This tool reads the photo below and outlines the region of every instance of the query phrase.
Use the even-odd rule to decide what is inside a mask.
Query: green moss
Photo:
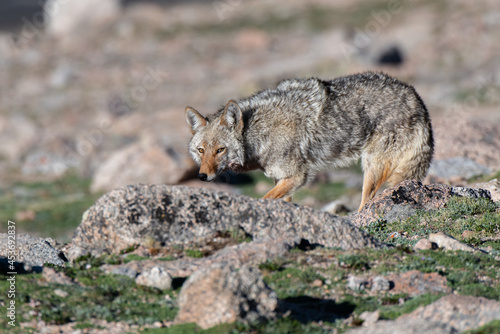
[[[138,248],[140,246],[137,244],[132,244],[134,245],[130,245],[124,249],[123,248],[120,252],[120,254],[126,254],[132,252]]]
[[[355,271],[360,271],[364,270],[369,269],[369,262],[368,257],[364,254],[346,254],[338,257],[338,261],[340,266],[345,267],[351,269]]]
[[[270,272],[281,270],[284,264],[283,260],[279,258],[277,258],[273,260],[268,260],[265,262],[260,264],[259,267],[260,270],[264,270]]]
[[[204,257],[204,253],[199,250],[193,249],[188,249],[184,250],[185,255],[189,257],[196,258],[200,258]]]
[[[495,212],[499,208],[498,204],[495,203],[488,199],[484,198],[479,198],[477,199],[464,197],[452,196],[446,204],[446,209],[442,213],[442,217],[447,217],[452,219],[456,219],[460,218],[464,216],[479,215],[479,214]]]
[[[182,324],[176,325],[166,328],[149,329],[145,329],[142,333],[155,334],[186,334],[199,333],[203,333],[203,330],[194,323],[188,323],[186,324]]]
[[[84,322],[77,324],[72,328],[75,329],[105,329],[105,327],[99,326],[87,322]]]
[[[38,313],[42,320],[50,324],[61,324],[72,322],[88,323],[89,319],[102,319],[109,322],[118,321],[125,321],[141,325],[152,323],[156,321],[173,320],[177,311],[172,301],[164,299],[165,293],[173,295],[171,291],[160,291],[156,289],[136,285],[134,279],[125,276],[105,274],[95,266],[85,270],[85,263],[95,263],[95,259],[88,258],[79,262],[76,266],[56,269],[79,282],[80,285],[62,285],[54,283],[43,283],[40,274],[18,275],[16,279],[16,309],[18,316],[17,322],[26,321],[38,316],[30,314],[30,310]],[[4,277],[0,276],[0,288],[6,291],[8,283]],[[54,293],[55,288],[69,293],[66,297],[60,297]],[[7,319],[4,317],[0,319],[0,327],[5,328]],[[6,296],[0,296],[0,302],[6,302]]]
[[[442,294],[423,294],[425,295],[418,296],[411,298],[404,296],[394,296],[398,298],[398,303],[393,302],[389,304],[385,304],[379,308],[380,312],[380,319],[395,319],[401,315],[409,313],[413,311],[419,307],[428,305],[434,302],[443,296]],[[402,305],[399,305],[399,298],[402,298],[404,301]]]
[[[126,258],[123,261],[123,263],[127,263],[133,261],[138,261],[142,260],[149,259],[149,257],[146,257],[140,256],[136,254],[128,254]]]
[[[390,244],[409,246],[413,246],[419,239],[427,237],[431,233],[442,232],[468,244],[475,247],[484,246],[482,239],[486,238],[493,237],[500,231],[500,218],[499,205],[487,199],[483,198],[475,199],[463,197],[453,196],[448,202],[445,208],[435,211],[425,212],[420,210],[414,215],[406,219],[390,223],[382,218],[369,224],[362,229],[377,239]],[[466,239],[462,238],[462,234],[465,230],[474,232],[473,236]],[[499,249],[500,247],[497,242],[489,242],[494,249]]]
[[[244,333],[253,334],[257,333],[262,334],[300,334],[304,333],[317,334],[324,334],[332,332],[330,328],[323,328],[315,324],[303,324],[298,321],[291,318],[283,318],[273,321],[265,322],[254,324],[244,324],[240,323],[224,324],[218,325],[205,330],[192,323],[175,325],[168,328],[154,329],[147,329],[141,333],[156,334],[235,334],[237,333],[246,334]]]
[[[494,320],[479,328],[467,331],[463,334],[500,334],[500,320]]]
[[[312,268],[308,267],[303,270],[295,267],[288,267],[281,270],[270,273],[264,277],[265,282],[273,289],[277,292],[278,298],[283,299],[290,297],[300,296],[305,294],[308,295],[317,295],[318,288],[311,285],[312,282],[317,279],[323,280],[324,278],[320,275]]]

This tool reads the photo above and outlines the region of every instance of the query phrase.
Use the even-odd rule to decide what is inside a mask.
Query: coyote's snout
[[[191,107],[186,107],[186,117],[193,136],[188,149],[200,169],[198,177],[203,181],[213,181],[219,173],[228,170],[239,172],[260,169],[269,177],[275,179],[276,185],[264,198],[283,198],[290,201],[294,192],[313,178],[318,171],[325,168],[346,166],[360,158],[364,172],[363,194],[360,209],[372,198],[385,181],[396,184],[405,179],[420,179],[424,177],[431,162],[433,151],[433,135],[429,116],[424,103],[412,87],[382,73],[365,73],[326,81],[315,78],[284,80],[274,89],[260,92],[250,97],[236,101],[232,100],[215,114],[205,117]]]

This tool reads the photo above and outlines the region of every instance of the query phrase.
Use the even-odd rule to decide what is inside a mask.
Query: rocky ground
[[[485,326],[484,333],[498,332],[499,279],[498,272],[499,241],[500,115],[498,109],[500,82],[500,49],[496,32],[500,23],[500,5],[493,1],[356,1],[347,3],[339,1],[148,1],[121,1],[126,7],[111,6],[98,12],[79,9],[64,11],[64,18],[48,17],[46,30],[40,24],[43,10],[27,1],[9,2],[26,20],[0,15],[0,187],[1,232],[8,232],[7,220],[15,221],[18,240],[16,271],[26,273],[18,276],[19,332],[120,332],[192,332],[213,325],[219,317],[202,317],[205,290],[231,325],[217,325],[216,332],[330,332],[351,330],[369,333],[434,331],[438,333],[463,332]],[[431,113],[436,143],[435,158],[424,185],[411,182],[384,191],[359,214],[352,213],[359,205],[362,176],[359,166],[325,173],[294,197],[296,204],[257,200],[273,185],[259,172],[242,175],[225,175],[208,188],[192,178],[197,171],[186,150],[190,134],[184,120],[184,106],[190,105],[208,114],[230,99],[245,96],[287,77],[310,76],[330,78],[366,70],[382,70],[414,85]],[[4,234],[0,243],[0,254],[6,256],[8,239]],[[180,323],[200,319],[198,325]],[[2,295],[0,302],[4,306],[9,301]],[[193,299],[200,309],[185,302]],[[450,305],[459,305],[455,316]],[[7,318],[0,318],[3,329]]]
[[[16,270],[17,331],[55,333],[73,331],[80,333],[148,332],[169,333],[203,332],[212,333],[335,333],[342,332],[365,333],[497,333],[500,329],[500,278],[498,268],[500,261],[500,203],[491,200],[491,193],[485,190],[406,181],[379,195],[359,213],[341,217],[291,203],[253,199],[218,191],[174,186],[129,186],[106,193],[86,212],[70,243],[62,245],[53,240],[19,234],[15,252],[8,254],[7,234],[1,235],[0,255],[15,257],[16,263],[1,257],[2,289],[10,290],[9,271]],[[0,323],[7,327],[8,319],[3,318]],[[3,296],[2,302],[5,306],[9,300]]]

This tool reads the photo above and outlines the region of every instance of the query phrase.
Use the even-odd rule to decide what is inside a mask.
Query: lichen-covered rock
[[[16,234],[16,243],[14,249],[14,260],[20,263],[24,263],[30,266],[42,266],[46,263],[55,264],[53,265],[63,266],[67,260],[64,254],[60,251],[56,249],[49,243],[53,239],[45,239],[25,234]],[[9,252],[8,234],[2,233],[0,236],[0,256],[8,258]]]
[[[398,185],[385,190],[371,201],[366,204],[358,214],[353,215],[352,220],[355,225],[360,226],[365,226],[372,222],[382,218],[389,223],[407,218],[415,214],[419,210],[436,210],[442,208],[452,196],[458,196],[474,198],[486,198],[491,199],[489,191],[482,189],[475,189],[460,187],[452,187],[442,184],[434,184],[424,185],[420,182],[412,180],[408,180],[402,182]]]
[[[392,321],[378,321],[374,325],[367,328],[361,328],[348,331],[349,334],[383,334],[387,333],[400,334],[415,334],[426,333],[445,334],[460,333],[480,327],[494,320],[500,319],[500,302],[479,297],[455,295],[451,294],[443,297],[431,304],[417,309]]]
[[[98,255],[104,252],[117,253],[131,245],[144,243],[145,239],[153,240],[163,245],[188,245],[212,238],[217,232],[241,229],[255,239],[270,238],[306,239],[312,244],[319,244],[329,247],[339,247],[343,249],[357,249],[367,247],[377,247],[381,245],[364,232],[352,225],[348,219],[282,201],[257,199],[204,189],[198,189],[180,186],[152,185],[132,185],[112,191],[102,197],[84,213],[81,223],[76,230],[68,255],[72,259],[88,253]]]
[[[266,285],[258,269],[245,266],[238,270],[231,266],[221,263],[203,268],[193,274],[183,285],[178,300],[179,310],[175,322],[180,323],[194,322],[205,329],[218,324],[239,321],[248,323],[275,318],[278,304],[276,293]]]
[[[500,202],[500,180],[496,179],[494,179],[484,183],[480,183],[475,185],[475,187],[487,190],[489,191],[491,195],[491,199],[495,202]]]

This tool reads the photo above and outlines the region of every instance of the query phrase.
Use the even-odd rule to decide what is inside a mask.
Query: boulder
[[[184,284],[179,295],[178,301],[179,311],[174,322],[181,323],[187,323],[194,322],[204,329],[223,323],[231,323],[237,321],[248,323],[275,318],[278,300],[275,292],[266,285],[258,269],[245,266],[238,270],[233,266],[220,263],[208,267],[204,267],[192,275]]]
[[[442,184],[434,184],[424,185],[420,182],[412,180],[408,180],[402,182],[396,186],[386,189],[365,205],[360,212],[352,216],[353,223],[358,226],[364,226],[383,217],[383,219],[390,223],[396,221],[405,219],[412,216],[419,210],[429,211],[443,208],[449,199],[453,196],[458,196],[474,198],[485,198],[492,199],[489,191],[482,189],[475,189],[460,187],[452,187]]]
[[[451,294],[443,297],[431,304],[417,309],[409,314],[403,315],[392,321],[378,321],[372,326],[365,328],[361,328],[348,331],[349,334],[383,334],[387,333],[400,334],[418,334],[422,333],[445,334],[460,333],[480,327],[494,320],[500,319],[500,302],[487,299],[483,297],[464,296]]]
[[[41,267],[46,263],[55,264],[53,265],[63,266],[67,260],[64,254],[60,251],[54,248],[51,243],[56,244],[52,239],[45,239],[25,234],[16,234],[16,243],[13,254],[8,253],[10,249],[9,246],[9,235],[3,232],[0,236],[0,256],[7,258],[9,255],[13,255],[16,262],[23,263],[29,266],[34,266]]]
[[[495,171],[499,171],[500,161],[500,136],[497,135],[500,133],[500,122],[477,117],[473,118],[467,118],[467,115],[454,115],[450,114],[445,117],[434,117],[432,123],[435,136],[435,152],[434,156],[436,161],[451,159],[458,157],[464,157],[475,162],[480,165],[488,167]]]
[[[484,189],[489,191],[491,195],[491,199],[495,202],[500,202],[500,180],[496,179],[494,179],[487,182],[477,184],[473,187]]]
[[[130,145],[113,153],[99,165],[94,174],[90,188],[92,192],[107,191],[129,184],[141,183],[156,184],[176,184],[197,174],[197,168],[191,158],[186,153],[180,153],[181,148],[163,144],[163,143],[152,141],[146,139]],[[186,149],[182,147],[183,152]]]
[[[463,157],[454,157],[452,158],[432,161],[428,173],[430,177],[436,177],[440,179],[449,180],[458,179],[462,179],[466,180],[475,177],[483,175],[487,175],[491,173],[491,170],[487,167],[480,164],[469,158]]]
[[[84,213],[81,224],[76,229],[68,255],[72,259],[88,253],[99,255],[105,252],[116,254],[131,245],[137,244],[142,245],[147,240],[152,240],[161,245],[190,245],[203,242],[222,232],[241,229],[255,240],[266,238],[304,239],[314,244],[345,249],[358,249],[366,247],[381,247],[380,243],[350,223],[349,219],[336,216],[309,208],[278,200],[253,199],[245,196],[238,196],[207,189],[199,189],[180,186],[154,185],[130,185],[110,192],[101,197],[95,204]]]

